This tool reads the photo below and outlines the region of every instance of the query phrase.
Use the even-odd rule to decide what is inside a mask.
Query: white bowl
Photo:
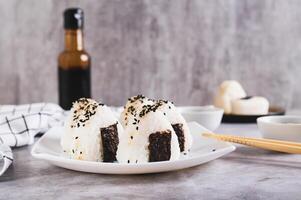
[[[206,128],[212,131],[218,128],[221,122],[223,114],[223,109],[217,108],[211,105],[209,106],[190,106],[178,107],[179,110],[187,122],[190,122],[195,121],[202,125]]]
[[[301,116],[269,116],[265,117],[261,117],[257,119],[257,123],[258,127],[264,138],[274,139],[281,140],[293,141],[297,142],[301,142]]]

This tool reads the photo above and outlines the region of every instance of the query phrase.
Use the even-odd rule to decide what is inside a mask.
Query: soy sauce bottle
[[[91,98],[91,69],[90,65],[91,61],[89,54],[84,50],[83,34],[84,18],[84,14],[82,9],[78,8],[71,8],[64,11],[64,18],[65,40],[65,48],[63,52],[59,56],[58,60],[59,102],[60,105],[63,109],[68,110],[72,107],[72,103],[82,97]]]

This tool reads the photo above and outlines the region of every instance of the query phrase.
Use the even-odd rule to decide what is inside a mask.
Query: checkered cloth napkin
[[[10,147],[17,147],[26,145],[34,143],[34,137],[39,133],[43,133],[52,127],[57,126],[61,126],[63,123],[65,115],[65,111],[59,106],[55,104],[49,103],[34,103],[36,104],[18,105],[6,105],[0,106],[0,176],[4,173],[13,161],[13,154]]]

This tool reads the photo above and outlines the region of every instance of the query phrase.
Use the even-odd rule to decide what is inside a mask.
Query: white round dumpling
[[[219,86],[218,91],[214,99],[214,105],[217,107],[224,109],[224,111],[227,115],[228,114],[232,113],[232,108],[231,101],[237,99],[243,98],[246,97],[246,93],[242,87],[238,82],[233,80],[228,80],[230,81],[225,81]]]
[[[240,99],[232,100],[232,114],[241,115],[264,115],[268,113],[269,107],[269,103],[267,99],[263,97],[255,96],[253,97],[248,97]]]

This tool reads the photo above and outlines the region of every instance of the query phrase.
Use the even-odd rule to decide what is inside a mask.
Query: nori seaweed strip
[[[183,124],[172,124],[172,126],[178,138],[179,145],[181,153],[182,152],[183,152],[185,148],[184,143],[185,145],[185,139],[184,135]]]
[[[117,123],[104,128],[102,128],[100,129],[102,141],[103,151],[103,162],[112,162],[117,161],[116,156],[117,149],[119,142],[117,127]]]
[[[148,145],[149,153],[149,162],[164,161],[170,160],[171,154],[171,131],[169,130],[161,132],[156,132],[149,135],[149,147]]]

